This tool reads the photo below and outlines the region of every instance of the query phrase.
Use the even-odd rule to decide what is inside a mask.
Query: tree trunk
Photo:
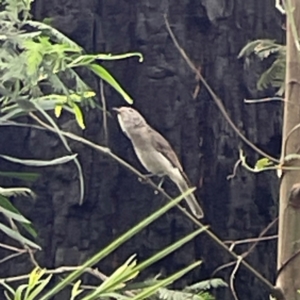
[[[300,170],[298,171],[287,171],[283,173],[280,191],[279,233],[278,248],[278,259],[277,263],[279,272],[277,280],[277,286],[282,289],[285,299],[300,299],[300,295],[297,290],[300,290],[300,255],[298,255],[300,250]],[[300,139],[300,131],[298,127],[290,136],[291,130],[300,123],[300,65],[299,52],[296,47],[295,42],[296,37],[293,35],[291,21],[288,17],[287,36],[287,53],[286,76],[286,86],[283,127],[282,152],[282,159],[290,154],[299,153]],[[298,34],[300,33],[300,5],[298,0],[292,0],[292,10]],[[294,160],[285,164],[300,167],[299,160]]]

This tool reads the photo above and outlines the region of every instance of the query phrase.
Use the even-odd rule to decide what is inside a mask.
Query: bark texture
[[[226,177],[232,173],[233,167],[238,158],[239,147],[243,147],[252,163],[258,158],[249,148],[243,145],[221,115],[213,101],[202,87],[194,100],[193,95],[198,83],[172,43],[164,24],[163,14],[167,14],[171,25],[182,46],[223,101],[234,121],[250,140],[271,154],[278,156],[280,151],[281,113],[281,104],[272,102],[255,106],[245,104],[242,100],[266,95],[256,90],[256,82],[261,70],[260,63],[252,59],[245,64],[237,59],[238,53],[248,41],[260,38],[273,38],[281,41],[282,36],[280,15],[275,9],[273,0],[262,1],[226,0],[179,1],[171,0],[134,1],[118,0],[105,1],[81,0],[36,0],[34,14],[36,18],[52,17],[54,25],[75,40],[89,52],[104,52],[117,53],[129,51],[141,51],[146,59],[141,64],[135,59],[105,64],[135,100],[135,107],[141,111],[152,126],[161,132],[175,148],[190,179],[198,188],[197,195],[206,214],[206,221],[222,239],[231,240],[255,237],[277,216],[278,184],[275,174],[265,174],[253,175],[239,168],[234,179],[228,181]],[[80,208],[78,204],[78,178],[74,165],[70,163],[59,167],[42,169],[42,176],[33,187],[38,196],[36,202],[17,202],[18,207],[39,229],[39,241],[44,250],[37,255],[39,262],[47,267],[79,264],[165,202],[148,187],[139,183],[136,177],[113,161],[81,145],[71,142],[72,147],[78,154],[84,170],[86,190],[85,202]],[[101,271],[108,273],[135,252],[141,260],[191,231],[194,227],[175,208],[125,245],[111,256],[99,264]],[[183,286],[209,277],[215,268],[230,260],[211,240],[202,236],[151,268],[145,276],[153,275],[160,271],[167,275],[201,257],[205,262],[202,267],[183,279],[179,284]],[[1,128],[0,153],[33,158],[52,158],[65,153],[60,141],[52,134],[38,131]],[[276,242],[262,242],[248,258],[250,263],[269,279],[274,281],[276,261]],[[86,113],[87,131],[81,132],[75,123],[64,116],[60,121],[63,127],[103,145],[104,139],[101,111],[94,110]],[[109,135],[108,144],[113,151],[142,171],[130,143],[120,131],[115,118],[109,118]],[[242,269],[237,272],[235,285],[240,299],[266,299],[267,293],[246,270]],[[3,264],[0,274],[15,274],[15,270],[27,272],[30,266],[27,259],[20,259],[17,264]],[[105,88],[108,107],[124,105],[124,101],[111,88]],[[222,289],[217,292],[219,299],[233,299],[229,289]],[[99,91],[99,85],[93,76],[86,74],[86,80]],[[177,189],[168,181],[164,188],[173,195],[177,195]],[[231,269],[227,270],[216,274],[228,280]],[[238,254],[248,249],[247,244],[235,248]],[[63,294],[56,299],[66,299]],[[12,167],[3,163],[2,167]]]
[[[280,271],[276,282],[277,286],[281,288],[286,299],[300,299],[299,289],[300,285],[300,270],[299,265],[300,261],[299,250],[300,250],[299,243],[300,234],[299,230],[300,226],[299,211],[299,191],[300,171],[286,171],[283,175],[282,182],[280,189],[280,208],[278,250],[277,266]],[[299,80],[300,72],[300,63],[292,27],[290,23],[294,21],[294,25],[298,33],[300,29],[300,4],[296,1],[291,1],[291,7],[293,7],[293,21],[289,18],[287,30],[287,59],[286,82],[286,100],[284,108],[283,133],[282,144],[282,157],[299,152],[299,140],[300,134],[298,130],[291,133],[295,127],[299,124],[300,116],[299,100],[300,90],[300,84]],[[295,167],[299,167],[298,159],[286,163]]]

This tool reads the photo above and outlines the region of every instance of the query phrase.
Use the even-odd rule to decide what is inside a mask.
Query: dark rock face
[[[251,164],[260,157],[242,143],[227,123],[206,91],[201,85],[198,95],[192,98],[198,82],[174,46],[166,30],[163,15],[167,14],[171,25],[182,46],[222,100],[234,122],[251,141],[273,155],[279,155],[281,124],[281,103],[270,103],[254,105],[244,104],[244,99],[266,96],[256,90],[255,85],[260,70],[258,62],[253,61],[248,67],[237,59],[237,54],[248,41],[260,38],[273,38],[281,41],[284,34],[281,30],[280,17],[274,6],[274,0],[262,1],[226,0],[178,1],[155,0],[149,1],[36,0],[34,11],[36,18],[52,17],[56,27],[68,35],[90,52],[104,52],[115,53],[138,51],[144,54],[144,63],[138,63],[137,59],[104,63],[135,100],[135,107],[141,111],[152,126],[164,134],[175,148],[190,179],[198,188],[197,194],[207,215],[205,220],[223,240],[233,240],[255,237],[277,216],[278,184],[275,174],[251,174],[239,168],[234,179],[226,180],[239,156],[239,148],[244,148]],[[85,178],[85,200],[82,206],[78,205],[78,178],[75,166],[71,163],[59,167],[43,169],[42,176],[33,187],[38,196],[37,202],[30,204],[18,201],[16,205],[30,218],[39,230],[39,242],[44,250],[36,256],[40,264],[49,267],[79,264],[150,213],[166,202],[148,187],[140,183],[134,175],[107,157],[75,142],[70,142],[72,149],[79,154]],[[195,227],[178,211],[175,208],[98,265],[107,274],[134,253],[142,260],[191,231]],[[203,267],[181,280],[181,286],[209,277],[215,268],[229,261],[229,257],[204,235],[150,269],[144,276],[156,274],[160,271],[167,275],[197,259],[204,259]],[[0,153],[33,158],[49,159],[65,154],[63,147],[53,134],[32,130],[0,128],[1,134]],[[269,280],[274,281],[276,258],[276,241],[261,243],[248,258],[249,262]],[[109,118],[109,148],[144,172],[134,154],[130,143],[120,131],[114,118]],[[81,134],[75,122],[61,119],[62,127],[103,145],[104,141],[101,110],[86,113],[87,130]],[[237,273],[236,288],[240,299],[266,299],[268,294],[247,270],[242,269]],[[107,87],[105,91],[108,108],[125,104],[116,92]],[[2,274],[15,274],[15,264],[4,264]],[[233,299],[229,289],[223,289],[218,292],[219,299]],[[28,271],[28,260],[19,260],[17,272]],[[99,92],[99,85],[93,76],[87,75],[86,80]],[[175,196],[178,190],[168,181],[165,185],[166,191]],[[243,245],[236,248],[237,254],[246,251],[249,245]],[[228,279],[232,269],[216,274]],[[56,299],[65,299],[62,295]]]

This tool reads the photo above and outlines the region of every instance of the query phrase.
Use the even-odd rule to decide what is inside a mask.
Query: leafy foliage
[[[284,92],[285,67],[286,65],[286,46],[278,44],[273,40],[263,39],[261,40],[256,40],[249,43],[239,52],[238,58],[244,57],[248,57],[253,54],[262,60],[266,59],[272,55],[276,58],[271,65],[261,76],[257,83],[257,89],[261,90],[265,89],[271,86],[277,88],[277,94],[281,96]]]
[[[32,19],[30,11],[33,0],[1,0],[0,25],[0,123],[23,115],[38,112],[47,120],[56,131],[68,154],[62,157],[48,160],[22,159],[1,154],[1,159],[5,159],[15,163],[36,167],[54,166],[72,161],[76,166],[79,174],[80,194],[78,203],[82,203],[84,195],[84,181],[81,166],[76,154],[72,153],[67,141],[62,135],[58,126],[48,112],[53,110],[58,119],[63,110],[73,114],[81,129],[85,129],[84,115],[82,109],[83,105],[93,105],[96,94],[82,79],[78,71],[82,68],[89,69],[113,87],[116,91],[120,93],[127,102],[132,103],[132,99],[108,71],[97,62],[101,60],[125,59],[135,56],[142,60],[141,53],[128,53],[115,56],[108,54],[85,54],[83,48],[49,24],[43,23]],[[36,235],[29,221],[23,217],[19,211],[12,205],[7,197],[19,194],[33,194],[29,188],[1,188],[0,211],[11,221],[18,222],[33,235]],[[12,229],[1,223],[0,229],[12,238],[17,240],[23,244],[31,245],[35,248],[40,248],[22,236],[17,230]],[[0,176],[10,176],[24,179],[23,175],[12,172],[1,172]],[[33,181],[35,176],[31,177]]]
[[[110,299],[126,299],[126,292],[120,291],[126,286],[127,282],[137,277],[142,270],[175,251],[204,231],[208,228],[204,227],[191,233],[187,236],[170,245],[166,248],[161,250],[143,262],[138,263],[134,255],[132,256],[110,276],[102,283],[90,292],[87,292],[80,300]],[[82,292],[84,288],[78,278],[87,268],[92,266],[103,259],[114,251],[118,247],[124,243],[177,204],[187,195],[194,190],[191,189],[164,206],[125,233],[106,247],[98,252],[77,270],[73,272],[54,287],[38,298],[40,300],[46,300],[50,299],[55,295],[63,288],[77,280],[74,284],[71,293],[70,299],[79,299],[78,297]],[[0,280],[0,283],[5,287],[7,299],[18,300],[16,299],[27,300],[34,300],[39,294],[45,290],[51,278],[50,274],[44,279],[41,278],[46,274],[46,270],[34,269],[30,275],[28,284],[21,285],[15,290],[3,280]],[[172,283],[183,275],[202,263],[197,261],[174,274],[162,280],[154,281],[143,288],[132,292],[134,296],[130,299],[146,299],[157,292],[162,288]],[[208,298],[199,298],[203,300]]]

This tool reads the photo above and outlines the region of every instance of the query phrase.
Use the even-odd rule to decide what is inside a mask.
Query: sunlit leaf
[[[7,188],[0,187],[0,194],[7,197],[21,195],[26,196],[30,195],[34,197],[35,195],[32,191],[31,189],[23,187],[19,187]]]
[[[61,114],[63,107],[62,105],[56,105],[55,108],[54,112],[56,117],[59,118]]]
[[[24,237],[18,232],[14,230],[11,229],[3,224],[0,223],[0,230],[4,232],[5,234],[18,241],[23,245],[27,245],[31,247],[36,249],[41,250],[41,247],[36,244],[28,239]]]
[[[7,216],[7,217],[15,220],[19,222],[30,224],[31,222],[24,217],[20,214],[15,213],[0,206],[0,213],[2,213]]]
[[[264,169],[264,168],[269,166],[274,164],[267,158],[263,158],[259,160],[258,160],[255,165],[255,169],[260,170]]]
[[[95,74],[101,78],[114,88],[117,92],[119,92],[124,99],[130,104],[134,103],[133,102],[132,98],[125,92],[121,86],[113,77],[105,68],[99,65],[95,64],[92,64],[87,67],[92,70]]]
[[[16,207],[6,198],[0,195],[0,205],[7,210],[8,210],[16,214],[22,215]],[[33,227],[32,224],[22,223],[21,221],[20,225],[29,233],[35,238],[37,237],[37,233]]]
[[[85,123],[84,125],[83,115],[81,110],[78,105],[77,106],[74,102],[72,105],[73,111],[75,115],[76,120],[79,126],[83,129],[85,129]]]
[[[73,286],[71,293],[71,299],[69,300],[75,300],[76,297],[84,291],[81,288],[80,290],[81,280],[78,280]]]

